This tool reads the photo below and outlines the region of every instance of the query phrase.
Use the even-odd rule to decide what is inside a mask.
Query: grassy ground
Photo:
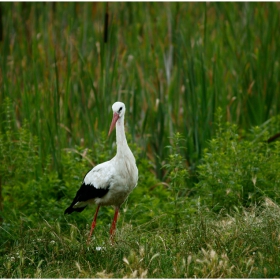
[[[86,245],[88,230],[81,230],[77,224],[69,224],[69,231],[63,231],[58,223],[50,224],[45,220],[35,228],[29,228],[22,233],[19,225],[17,241],[10,244],[5,244],[6,249],[2,258],[1,276],[5,278],[77,278],[89,278],[93,277],[104,278],[147,278],[186,278],[190,277],[207,278],[268,278],[279,277],[279,250],[280,240],[279,236],[280,224],[278,220],[280,212],[278,207],[267,199],[267,204],[260,208],[242,212],[237,212],[226,217],[213,214],[205,209],[192,217],[185,225],[181,224],[176,233],[170,228],[149,229],[150,224],[136,226],[126,223],[118,230],[114,246],[110,244],[107,229],[98,230],[89,246]]]
[[[0,27],[2,34],[0,64],[0,201],[1,217],[0,276],[8,278],[141,277],[178,278],[185,277],[224,277],[239,278],[279,277],[279,208],[275,202],[279,201],[279,144],[264,144],[267,139],[279,132],[280,88],[279,3],[211,3],[93,3],[0,3]],[[111,117],[111,105],[118,99],[127,105],[126,125],[128,141],[136,157],[140,175],[138,186],[122,208],[114,247],[109,244],[108,232],[113,210],[105,207],[100,211],[99,219],[92,243],[87,247],[86,241],[93,210],[65,217],[63,211],[74,195],[86,171],[114,155],[114,137],[106,139]],[[226,121],[238,125],[223,130]],[[109,17],[107,29],[105,22],[106,10]]]

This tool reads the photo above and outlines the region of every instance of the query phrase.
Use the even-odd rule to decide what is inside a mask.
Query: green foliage
[[[31,174],[27,173],[29,166],[35,168],[35,160],[30,159],[28,155],[36,154],[36,145],[23,146],[21,134],[28,135],[28,144],[33,139],[31,134],[26,129],[20,128],[25,131],[11,136],[15,141],[9,141],[6,135],[3,136],[1,142],[4,153],[2,154],[1,161],[6,181],[2,186],[3,204],[3,210],[1,214],[4,219],[3,227],[9,232],[15,231],[17,226],[17,221],[23,218],[25,222],[22,226],[26,229],[32,227],[42,220],[53,221],[60,221],[62,225],[67,227],[67,223],[77,222],[85,228],[89,226],[94,211],[89,208],[81,214],[76,214],[64,216],[64,211],[70,203],[75,195],[79,187],[86,172],[94,166],[111,158],[115,153],[115,148],[111,149],[110,144],[107,138],[107,134],[103,132],[94,144],[92,149],[81,147],[68,148],[61,151],[61,161],[63,178],[61,179],[58,172],[54,172],[50,166],[52,163],[51,156],[44,165],[41,173],[37,177],[34,172]],[[163,189],[156,177],[150,171],[152,168],[151,164],[146,158],[138,156],[142,151],[133,144],[131,147],[137,159],[138,163],[140,177],[138,186],[133,194],[130,198],[130,202],[125,204],[123,208],[124,215],[121,215],[120,223],[127,221],[136,224],[140,224],[148,222],[153,218],[161,213],[160,204],[167,199],[168,191]],[[106,227],[111,221],[113,213],[113,209],[104,206],[100,211],[99,216],[99,228]],[[12,181],[5,172],[10,163],[6,159],[12,159],[16,167],[21,169],[16,172],[10,173],[14,176]],[[12,149],[8,149],[10,143],[18,143],[18,145],[13,145]],[[14,239],[18,239],[18,235],[13,235]],[[26,177],[22,180],[23,173]],[[151,194],[152,188],[156,188]],[[127,138],[132,138],[129,134]],[[24,152],[21,150],[24,146]],[[16,159],[13,155],[17,155]]]
[[[0,268],[0,275],[5,278],[137,278],[141,277],[154,278],[267,278],[279,277],[280,273],[279,266],[279,238],[280,228],[279,217],[280,211],[278,206],[267,200],[262,209],[253,208],[249,211],[244,210],[236,211],[226,217],[211,213],[204,208],[202,212],[193,215],[188,226],[180,225],[182,231],[176,234],[166,229],[162,230],[146,231],[144,226],[135,227],[128,224],[117,232],[116,243],[112,246],[105,237],[105,228],[92,242],[88,247],[86,243],[86,232],[74,223],[64,230],[58,222],[51,222],[43,221],[35,227],[24,230],[19,236],[16,242],[11,244],[7,242],[1,245],[0,263],[4,264]],[[16,234],[22,230],[23,225],[19,224]],[[176,238],[179,246],[174,246]]]
[[[279,3],[160,3],[108,3],[109,18],[108,41],[103,40],[103,26],[107,3],[1,3],[4,40],[1,44],[0,69],[0,209],[2,217],[0,231],[0,275],[8,278],[131,277],[169,278],[206,277],[254,278],[279,277],[279,207],[267,197],[279,202],[279,142],[266,142],[280,131],[279,107],[279,61],[280,57],[279,36]],[[94,166],[111,158],[115,153],[114,137],[107,138],[112,103],[119,99],[127,105],[126,124],[128,141],[136,158],[140,176],[138,185],[123,205],[119,221],[115,246],[110,246],[108,236],[113,210],[109,207],[101,207],[92,244],[87,247],[85,243],[93,213],[91,209],[65,217],[63,213],[73,198],[86,172]],[[227,216],[221,209],[231,210]],[[218,107],[224,108],[215,115]]]
[[[2,70],[0,104],[9,96],[14,103],[16,122],[21,126],[24,120],[28,121],[32,135],[38,137],[40,159],[43,163],[51,152],[54,160],[52,167],[59,172],[59,178],[63,179],[60,151],[65,147],[85,146],[90,147],[95,143],[99,133],[109,126],[111,106],[114,101],[121,100],[127,104],[127,115],[128,131],[140,147],[147,152],[159,181],[164,179],[165,172],[162,168],[169,154],[165,147],[170,145],[169,137],[178,131],[185,137],[187,150],[183,154],[192,170],[197,166],[208,140],[214,135],[215,110],[219,107],[223,108],[224,119],[235,123],[242,129],[247,130],[253,126],[260,125],[280,112],[279,71],[280,48],[279,43],[279,3],[164,3],[108,3],[109,22],[107,43],[103,39],[105,3],[2,3],[4,39],[1,48],[0,66]]]
[[[179,220],[183,219],[182,215],[186,215],[187,207],[188,204],[186,203],[188,190],[186,187],[186,180],[189,174],[184,161],[180,150],[181,150],[185,141],[180,133],[176,133],[172,139],[173,145],[168,147],[170,150],[170,154],[167,160],[168,163],[163,166],[167,169],[168,175],[167,174],[168,180],[169,200],[171,204],[171,212],[168,213],[174,216],[174,229],[176,233],[178,230],[178,226]]]
[[[217,136],[209,141],[209,147],[205,150],[202,158],[202,162],[198,167],[198,176],[199,182],[197,185],[205,202],[216,211],[224,207],[230,210],[233,206],[248,205],[253,204],[259,201],[260,197],[267,196],[279,202],[279,194],[278,186],[280,178],[279,173],[280,162],[279,151],[279,142],[272,144],[267,144],[268,134],[261,131],[259,127],[255,127],[251,132],[256,138],[252,141],[241,139],[238,133],[236,125],[228,123],[224,124],[218,122]],[[248,138],[255,138],[251,136]]]
[[[279,208],[275,203],[266,198],[260,208],[252,207],[250,211],[239,209],[231,212],[231,215],[215,214],[199,203],[205,201],[211,206],[212,200],[208,201],[205,192],[209,191],[209,182],[214,184],[215,180],[206,175],[214,166],[216,171],[212,174],[243,183],[254,177],[255,197],[251,196],[251,202],[257,197],[257,190],[260,194],[278,198],[276,184],[278,179],[279,141],[268,145],[265,141],[268,131],[273,132],[278,121],[272,119],[261,128],[255,127],[247,137],[248,141],[239,137],[235,125],[218,123],[217,136],[209,142],[209,148],[203,155],[203,162],[198,168],[199,185],[198,193],[201,197],[195,210],[195,199],[191,193],[190,172],[182,155],[185,139],[177,132],[171,140],[168,162],[165,166],[167,182],[159,182],[151,171],[152,162],[143,157],[141,149],[134,144],[131,148],[136,157],[140,176],[138,185],[124,205],[119,222],[115,246],[109,244],[108,227],[112,217],[112,209],[104,207],[99,216],[98,225],[91,245],[86,246],[86,239],[92,215],[91,211],[85,211],[81,214],[64,217],[63,212],[78,188],[86,169],[108,158],[113,151],[107,148],[110,142],[106,140],[106,133],[102,133],[92,150],[81,147],[77,147],[61,151],[64,180],[59,179],[59,175],[50,168],[51,160],[47,161],[41,175],[37,178],[31,174],[28,180],[22,181],[19,188],[14,179],[13,201],[8,197],[4,205],[4,222],[1,226],[1,249],[0,260],[3,265],[0,269],[1,277],[36,277],[41,278],[54,277],[153,277],[157,278],[206,277],[271,277],[279,275],[277,245],[279,241],[280,226],[278,222]],[[244,203],[238,196],[239,189],[236,185],[236,195],[229,198],[222,191],[215,189],[220,197],[215,197],[223,208]],[[13,153],[25,156],[31,154],[20,150],[24,145],[13,146]],[[25,131],[28,144],[33,136]],[[7,147],[5,134],[1,143]],[[11,187],[6,183],[3,190],[7,190]],[[17,160],[24,162],[25,158],[18,157]],[[16,178],[21,178],[21,173],[16,173]],[[33,149],[35,145],[29,146],[25,149]],[[235,204],[229,205],[231,198]],[[230,164],[233,159],[236,165]]]
[[[22,127],[17,130],[12,129],[13,125],[14,118],[12,118],[12,114],[11,110],[12,105],[10,99],[6,98],[4,105],[4,113],[6,120],[5,122],[4,133],[0,133],[0,176],[2,184],[6,184],[8,181],[10,186],[14,186],[18,181],[22,182],[27,182],[30,178],[38,176],[39,170],[39,164],[38,149],[39,145],[38,142],[37,137],[33,137],[29,130],[28,123],[25,121]]]

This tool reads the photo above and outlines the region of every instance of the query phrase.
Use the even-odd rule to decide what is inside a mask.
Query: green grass
[[[12,243],[6,242],[0,251],[4,253],[1,257],[2,266],[0,268],[1,276],[5,278],[77,278],[89,278],[93,277],[104,278],[121,278],[125,277],[134,278],[186,278],[190,277],[207,278],[268,278],[279,277],[279,237],[280,225],[278,217],[280,213],[278,207],[269,200],[260,209],[253,208],[249,211],[237,211],[226,217],[215,215],[203,208],[185,224],[181,224],[179,233],[174,234],[168,227],[155,230],[147,230],[148,225],[134,226],[130,224],[126,224],[117,231],[116,241],[114,245],[110,244],[107,229],[98,230],[89,246],[85,245],[88,232],[76,224],[68,224],[68,230],[61,229],[60,224],[43,221],[35,228],[20,229],[25,226],[20,223],[15,233],[18,235],[17,240]]]
[[[161,278],[211,277],[246,278],[279,277],[279,190],[279,142],[267,144],[265,140],[279,132],[280,88],[279,3],[112,3],[108,4],[109,19],[108,40],[104,43],[104,24],[106,3],[0,3],[3,27],[3,39],[0,43],[0,190],[0,276],[8,278],[140,277]],[[115,244],[110,246],[108,232],[114,209],[102,207],[92,243],[87,248],[86,239],[94,210],[90,209],[78,215],[63,216],[63,212],[75,194],[86,171],[95,165],[111,158],[115,152],[114,137],[106,138],[112,116],[111,105],[118,100],[123,101],[127,106],[126,127],[128,142],[136,158],[139,171],[139,184],[122,207]]]
[[[217,123],[218,131],[203,154],[202,162],[197,168],[199,183],[194,185],[180,152],[184,147],[185,139],[178,133],[171,139],[173,143],[169,148],[170,154],[166,166],[167,182],[159,182],[151,171],[151,163],[144,158],[140,158],[141,149],[131,145],[138,160],[139,176],[139,184],[122,207],[114,245],[110,244],[109,229],[114,209],[107,207],[102,207],[99,213],[97,226],[89,247],[86,243],[94,209],[90,208],[81,213],[67,216],[63,215],[64,210],[74,196],[83,174],[93,158],[100,162],[109,156],[110,151],[105,154],[98,149],[107,151],[106,133],[99,139],[93,151],[79,147],[60,151],[65,177],[70,179],[65,181],[59,177],[59,172],[52,171],[48,165],[42,174],[36,178],[36,150],[38,145],[25,127],[21,128],[18,134],[7,129],[8,133],[0,136],[2,194],[4,199],[0,232],[1,247],[0,252],[0,275],[5,278],[72,278],[77,277],[134,278],[138,277],[161,278],[184,278],[191,277],[202,278],[217,277],[238,278],[279,277],[279,262],[280,224],[278,220],[280,209],[275,201],[279,200],[278,181],[280,141],[271,145],[263,142],[269,131],[278,126],[278,117],[261,128],[254,128],[250,140],[237,140],[236,125]],[[250,192],[251,198],[246,200],[241,196],[245,192]],[[249,188],[253,183],[255,190]]]

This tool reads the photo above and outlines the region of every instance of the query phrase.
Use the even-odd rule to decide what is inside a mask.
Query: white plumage
[[[69,214],[74,211],[81,212],[89,204],[95,203],[97,206],[96,212],[93,220],[88,240],[89,241],[95,226],[98,212],[100,206],[111,205],[115,207],[115,213],[112,225],[110,230],[111,238],[113,237],[115,230],[119,208],[124,201],[137,184],[138,178],[138,171],[134,157],[127,143],[124,126],[125,104],[121,102],[117,102],[112,105],[113,117],[108,136],[116,126],[117,153],[116,156],[109,161],[102,163],[96,166],[86,174],[82,185],[78,191],[72,203],[64,212]]]

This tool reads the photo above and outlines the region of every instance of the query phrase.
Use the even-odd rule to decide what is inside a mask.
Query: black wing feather
[[[79,190],[78,190],[74,199],[70,206],[65,210],[64,214],[70,214],[74,211],[79,212],[83,211],[86,207],[86,206],[78,208],[73,208],[74,205],[78,202],[83,202],[96,198],[100,198],[107,194],[109,190],[110,185],[105,189],[98,189],[96,188],[92,185],[88,185],[84,183],[83,183]]]

